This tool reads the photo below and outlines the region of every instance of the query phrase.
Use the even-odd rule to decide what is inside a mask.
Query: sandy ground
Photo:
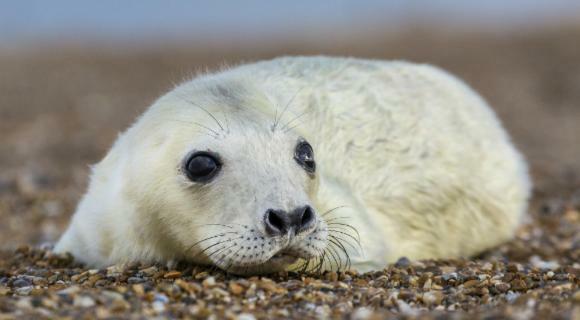
[[[84,312],[102,316],[140,314],[175,316],[203,316],[204,312],[215,312],[223,317],[259,311],[256,316],[287,316],[282,309],[293,302],[297,307],[286,308],[289,315],[315,317],[350,315],[369,317],[373,315],[443,316],[452,309],[455,316],[470,312],[482,317],[524,313],[525,317],[539,317],[556,314],[563,318],[580,316],[578,285],[580,250],[580,69],[580,27],[567,27],[520,34],[462,34],[416,30],[333,43],[309,44],[296,41],[260,48],[210,48],[198,45],[150,50],[123,50],[66,46],[0,53],[0,246],[4,251],[0,264],[0,314],[10,317],[21,313],[50,316]],[[253,281],[225,278],[220,273],[199,276],[200,270],[180,269],[177,277],[165,275],[173,271],[160,268],[148,276],[142,272],[146,265],[119,271],[100,270],[71,281],[72,276],[88,271],[47,253],[14,248],[27,244],[35,246],[57,240],[87,183],[88,165],[99,160],[120,132],[157,97],[177,83],[209,68],[289,54],[315,54],[319,53],[385,59],[402,59],[435,64],[455,73],[466,80],[490,102],[531,164],[535,187],[529,222],[513,242],[489,252],[473,262],[446,261],[423,265],[393,267],[375,275],[327,275],[311,280],[295,275],[279,275],[272,280],[273,286],[282,288],[263,292],[268,299],[295,293],[302,288],[311,294],[309,300],[280,300],[274,305],[259,302],[260,282],[251,294],[246,294]],[[216,288],[228,292],[228,298],[214,300],[204,292]],[[112,311],[103,307],[120,296],[125,305]],[[158,288],[165,285],[179,286],[180,294],[170,294]],[[454,271],[463,276],[451,283],[442,277]],[[316,296],[330,290],[335,298]],[[424,287],[427,279],[441,288]],[[368,284],[382,277],[381,285]],[[131,277],[145,278],[132,283]],[[149,284],[142,288],[132,286],[143,283]],[[55,294],[68,288],[71,293]],[[394,281],[402,273],[404,281]],[[313,288],[308,281],[319,283]],[[216,280],[217,284],[202,284]]]

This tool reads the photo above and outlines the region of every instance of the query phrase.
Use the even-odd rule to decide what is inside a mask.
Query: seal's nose
[[[289,213],[285,211],[281,210],[268,209],[264,217],[264,222],[266,227],[266,231],[271,235],[282,235],[292,230],[297,234],[309,228],[314,223],[315,219],[314,211],[309,205],[297,208]]]

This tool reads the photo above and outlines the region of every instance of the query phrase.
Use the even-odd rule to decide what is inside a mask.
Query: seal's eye
[[[187,158],[184,168],[186,173],[189,179],[195,182],[207,182],[213,178],[219,171],[221,167],[221,163],[217,155],[209,152],[195,152]]]
[[[296,147],[295,151],[294,158],[297,162],[299,164],[309,173],[314,173],[316,169],[316,164],[314,160],[314,155],[313,150],[311,146],[308,142],[304,141],[300,141]]]

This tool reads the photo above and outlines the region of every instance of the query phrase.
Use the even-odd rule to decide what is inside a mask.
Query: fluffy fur
[[[304,268],[331,269],[351,267],[360,271],[379,269],[403,256],[413,259],[471,256],[511,238],[526,210],[530,187],[526,164],[489,106],[462,81],[435,67],[404,62],[390,62],[328,57],[286,57],[237,67],[214,74],[203,75],[174,89],[154,103],[116,142],[106,157],[93,168],[89,189],[79,205],[68,229],[56,246],[56,252],[71,252],[77,259],[95,267],[132,261],[159,262],[183,260],[212,265],[237,273],[269,272],[296,266],[296,257]],[[310,233],[296,236],[269,237],[264,230],[262,217],[268,208],[288,210],[307,203],[316,210],[316,229]],[[224,158],[223,170],[211,183],[203,185],[189,181],[181,171],[183,159],[193,150],[213,150]],[[316,177],[309,177],[293,158],[294,146],[301,136],[313,146],[317,168]]]

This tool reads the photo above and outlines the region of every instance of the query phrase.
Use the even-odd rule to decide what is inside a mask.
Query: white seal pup
[[[510,239],[526,210],[531,186],[525,162],[488,105],[462,81],[433,66],[408,63],[325,57],[287,57],[241,66],[214,74],[202,75],[178,87],[156,101],[116,142],[105,158],[93,168],[90,184],[67,230],[54,249],[58,252],[69,252],[80,261],[98,267],[134,261],[151,262],[190,261],[241,274],[270,272],[291,268],[323,270],[352,268],[361,271],[380,269],[404,255],[410,259],[468,257]]]

